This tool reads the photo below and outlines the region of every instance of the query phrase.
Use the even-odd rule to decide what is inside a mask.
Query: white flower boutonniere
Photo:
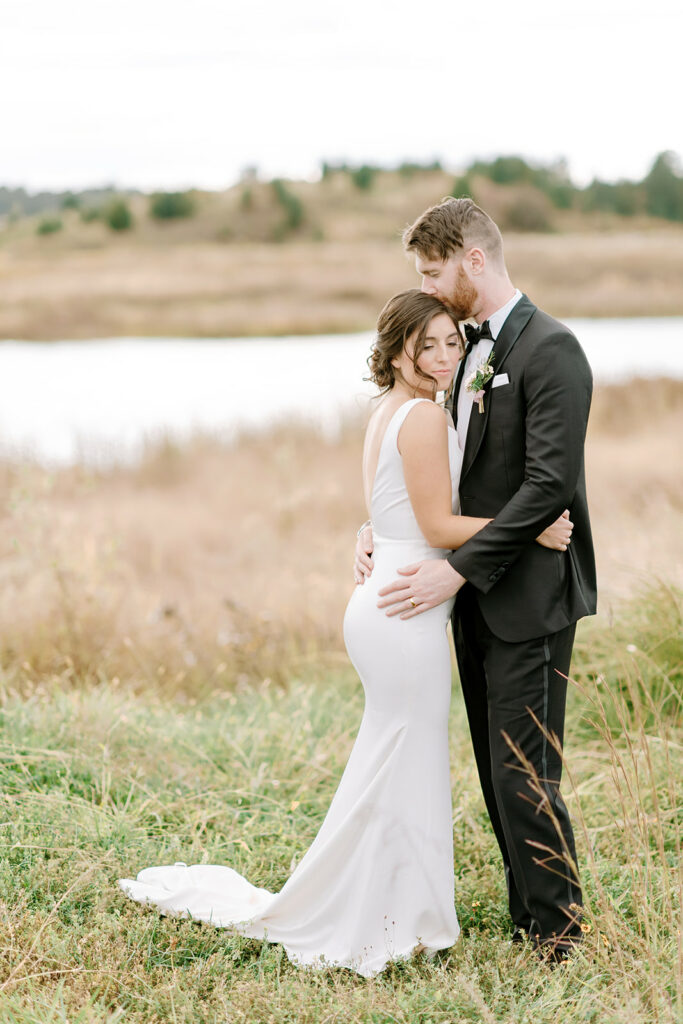
[[[467,377],[465,381],[465,389],[472,395],[472,400],[478,402],[479,414],[483,413],[484,409],[483,401],[484,397],[484,387],[492,378],[494,374],[493,361],[493,355],[487,361],[479,365],[476,370]]]

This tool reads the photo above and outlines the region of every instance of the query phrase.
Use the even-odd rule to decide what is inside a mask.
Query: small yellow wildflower
[[[591,932],[592,929],[590,924],[583,922],[585,923],[581,923],[580,928],[581,926],[581,931],[586,934]]]

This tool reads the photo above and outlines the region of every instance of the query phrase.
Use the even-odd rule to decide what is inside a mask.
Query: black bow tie
[[[487,320],[477,327],[465,323],[464,327],[467,340],[467,352],[468,354],[473,345],[484,339],[489,339],[494,340],[490,329],[489,321]]]

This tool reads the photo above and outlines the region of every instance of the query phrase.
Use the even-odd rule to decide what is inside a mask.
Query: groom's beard
[[[456,271],[456,279],[453,293],[441,299],[452,311],[455,318],[460,321],[473,317],[479,295],[460,264]]]

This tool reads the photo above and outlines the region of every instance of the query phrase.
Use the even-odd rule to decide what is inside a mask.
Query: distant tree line
[[[543,231],[552,229],[552,210],[575,210],[582,213],[603,212],[625,217],[648,215],[676,222],[683,222],[683,172],[678,156],[670,151],[659,153],[641,181],[622,180],[612,183],[595,178],[587,187],[577,187],[571,180],[566,161],[534,165],[518,155],[501,155],[490,161],[474,160],[453,182],[452,195],[470,195],[476,201],[482,178],[502,187],[515,186],[499,220],[504,228],[525,231]],[[26,215],[44,214],[35,228],[39,235],[52,235],[63,229],[63,216],[78,214],[83,223],[102,222],[115,232],[125,232],[134,227],[134,214],[139,217],[144,198],[141,192],[120,193],[111,186],[82,192],[40,193],[31,195],[22,188],[0,188],[0,215],[10,220]],[[249,177],[243,179],[239,203],[241,215],[249,220],[259,215],[254,199],[254,188],[268,187],[272,209],[280,210],[280,219],[269,229],[271,240],[281,241],[304,230],[313,237],[323,238],[322,229],[309,219],[299,191],[292,188],[292,183],[279,178],[259,184],[256,169],[250,169]],[[361,192],[372,192],[381,173],[394,173],[408,180],[416,174],[445,172],[439,159],[424,163],[406,162],[390,168],[377,165],[322,162],[321,177],[323,184],[342,174]],[[190,217],[196,212],[198,192],[189,191],[157,192],[147,197],[147,217],[160,222]]]
[[[678,157],[671,150],[659,154],[642,180],[637,182],[622,180],[612,184],[595,178],[585,189],[576,186],[571,182],[565,161],[549,165],[532,165],[519,156],[501,156],[490,162],[474,161],[454,184],[454,194],[473,196],[473,181],[478,175],[501,185],[526,184],[532,186],[544,194],[556,209],[576,209],[584,212],[601,211],[626,216],[645,214],[673,221],[683,221],[683,174]]]
[[[544,195],[553,207],[560,210],[576,209],[582,212],[600,211],[625,216],[645,214],[673,221],[683,221],[683,171],[678,157],[672,150],[657,154],[648,172],[641,181],[622,180],[612,183],[596,179],[584,188],[573,185],[566,161],[562,160],[547,165],[532,164],[519,155],[502,155],[490,161],[475,160],[454,180],[453,195],[474,195],[474,182],[479,176],[501,185],[527,185]],[[322,162],[321,175],[323,181],[345,173],[359,190],[368,191],[374,186],[377,175],[383,171],[394,170],[407,179],[418,173],[443,171],[442,162],[435,160],[427,163],[405,162],[394,168],[381,167],[376,165]],[[522,206],[519,216],[531,220],[541,218],[541,208],[534,216],[531,202],[527,211]],[[522,228],[538,226],[531,223],[516,225]]]
[[[321,176],[323,181],[330,179],[334,174],[346,174],[357,188],[362,191],[368,191],[373,187],[377,174],[388,171],[394,171],[405,178],[409,178],[421,172],[435,172],[444,170],[439,160],[434,160],[426,163],[410,162],[403,162],[396,167],[388,168],[364,163],[358,166],[351,165],[345,162],[333,163],[325,161],[321,164]]]
[[[128,197],[106,192],[106,202],[93,204],[90,193],[87,194],[90,200],[85,202],[82,195],[66,194],[61,201],[61,210],[79,210],[82,222],[87,223],[99,221],[105,224],[113,231],[122,232],[131,229],[134,225],[134,219],[129,203]],[[195,200],[192,192],[159,192],[149,196],[148,213],[150,218],[161,221],[189,217],[195,212]],[[40,220],[36,228],[36,233],[40,235],[53,234],[63,229],[63,220],[53,215],[47,215]]]
[[[54,212],[64,209],[76,209],[90,206],[101,207],[121,192],[111,185],[99,188],[87,189],[77,193],[71,191],[55,192],[45,191],[30,193],[24,188],[0,187],[0,216],[8,216],[14,218],[41,213]],[[135,191],[126,191],[127,196],[140,195]]]

